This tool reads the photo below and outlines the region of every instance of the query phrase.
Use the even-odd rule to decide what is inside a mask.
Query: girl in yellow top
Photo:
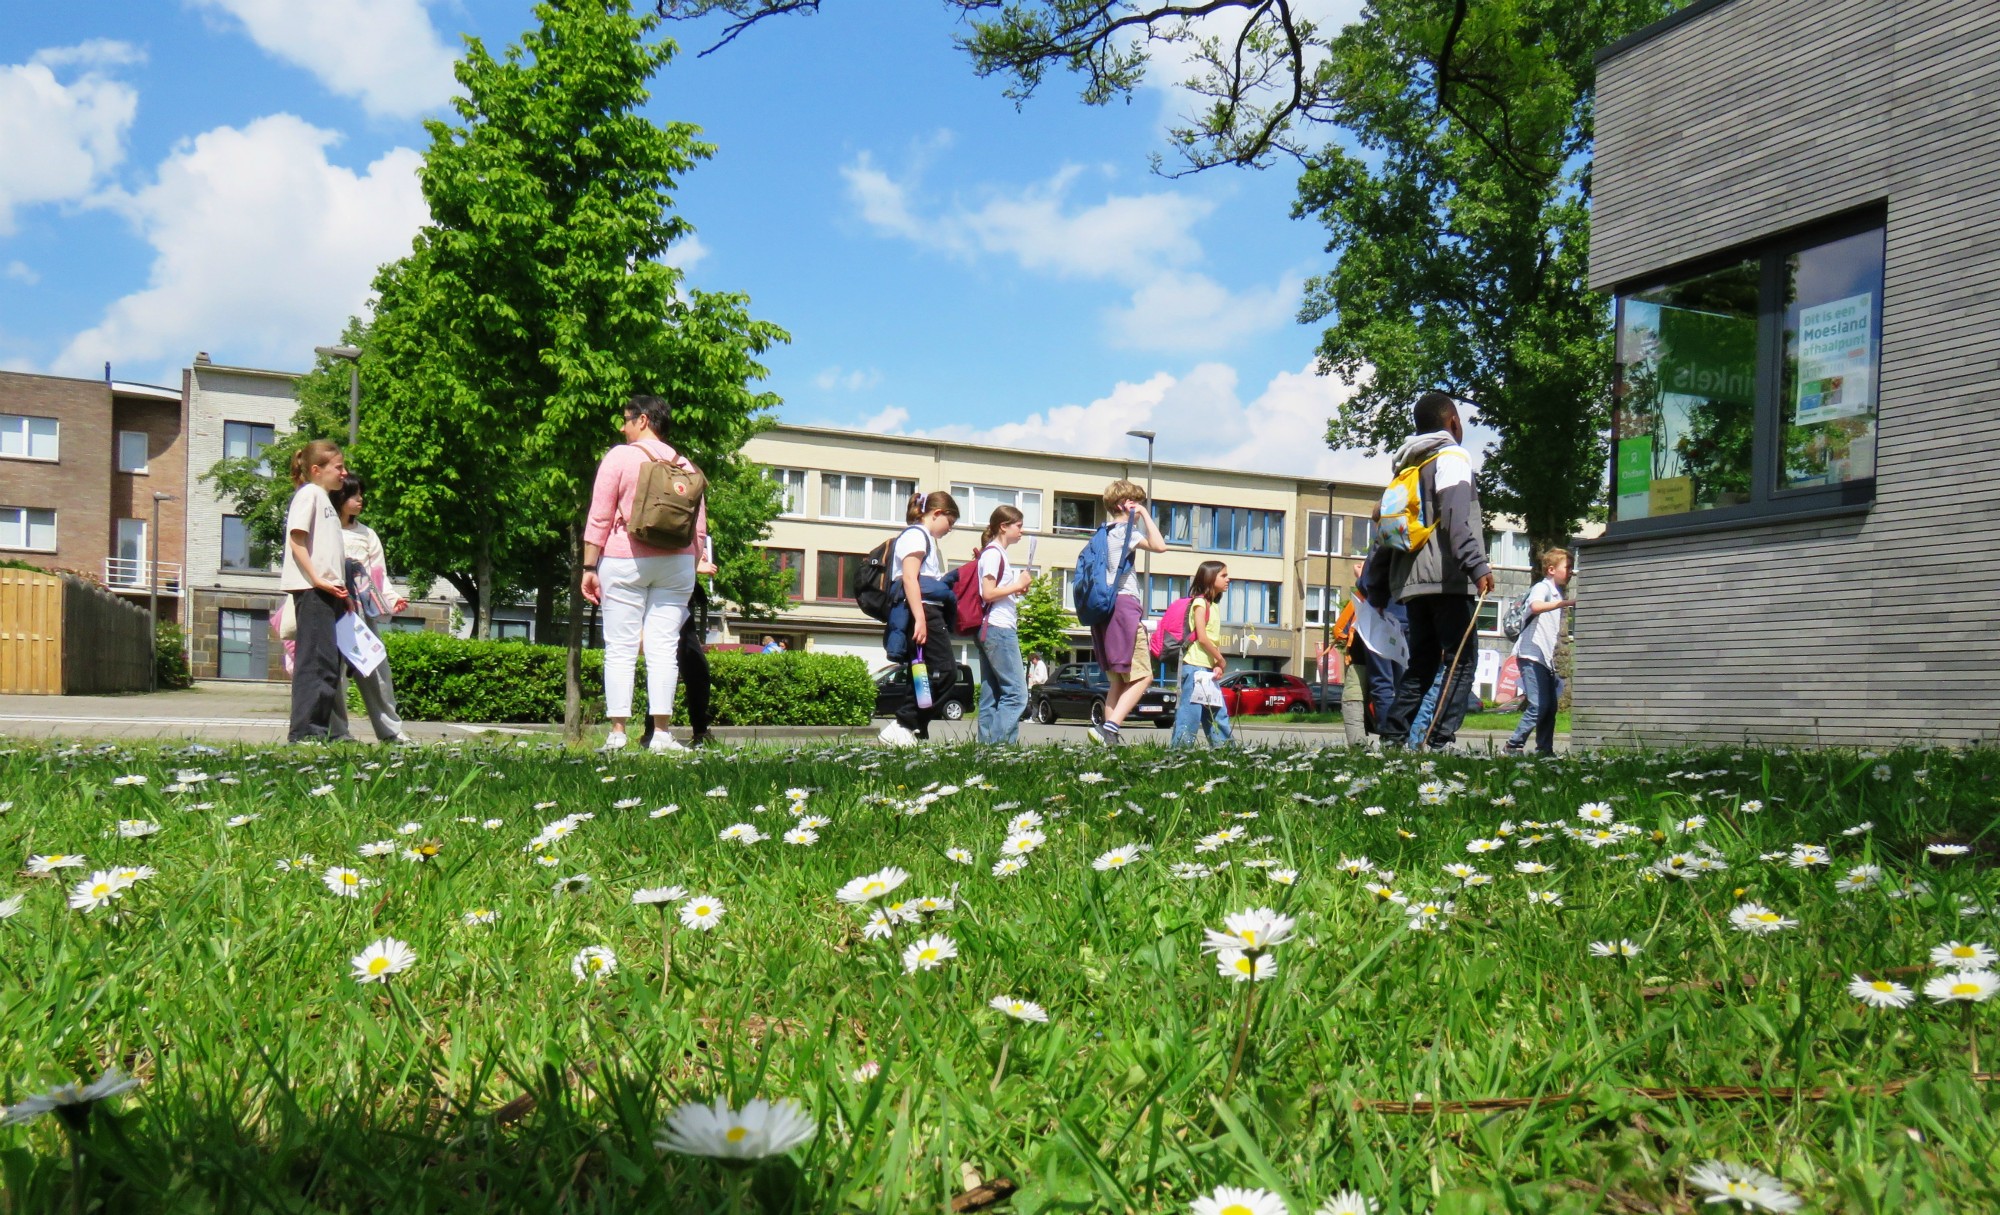
[[[1224,671],[1225,662],[1220,643],[1220,602],[1231,580],[1225,563],[1207,560],[1200,565],[1192,581],[1181,664],[1179,697],[1170,747],[1193,745],[1198,728],[1213,748],[1228,744],[1232,737],[1230,720],[1214,682]],[[1197,694],[1209,704],[1197,703]]]

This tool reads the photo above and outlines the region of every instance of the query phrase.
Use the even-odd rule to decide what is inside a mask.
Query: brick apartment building
[[[162,620],[181,620],[187,488],[186,407],[183,391],[143,384],[0,372],[0,559],[20,559],[48,569],[72,571],[142,601],[156,588]],[[159,534],[153,536],[156,496]]]

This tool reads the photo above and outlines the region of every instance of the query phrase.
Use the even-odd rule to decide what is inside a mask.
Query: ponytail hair
[[[915,525],[929,515],[941,511],[945,513],[955,522],[962,516],[957,503],[949,493],[944,491],[933,491],[927,495],[914,491],[907,504],[906,524]]]
[[[1217,576],[1226,570],[1226,563],[1214,560],[1207,560],[1200,564],[1190,584],[1189,594],[1192,599],[1204,599],[1212,603],[1218,598],[1218,588],[1214,585]]]
[[[1012,524],[1025,522],[1023,514],[1016,506],[1002,504],[996,507],[992,513],[987,526],[980,539],[981,549],[992,543],[1003,527]]]
[[[326,464],[339,455],[341,450],[338,444],[329,439],[316,439],[308,442],[295,452],[290,461],[289,470],[295,488],[304,485],[312,469]]]

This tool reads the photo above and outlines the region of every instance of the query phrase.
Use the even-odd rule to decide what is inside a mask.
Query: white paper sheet
[[[1365,599],[1358,597],[1354,600],[1355,608],[1354,623],[1369,651],[1398,664],[1407,665],[1410,658],[1406,631],[1399,623],[1375,610]]]
[[[352,612],[342,612],[336,623],[336,643],[341,653],[355,673],[362,676],[370,675],[386,658],[386,648],[378,636],[363,623],[358,615]]]

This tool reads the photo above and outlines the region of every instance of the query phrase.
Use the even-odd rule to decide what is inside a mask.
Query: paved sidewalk
[[[129,695],[57,696],[0,695],[0,736],[34,740],[57,738],[132,741],[196,740],[211,744],[284,742],[289,724],[289,684],[211,681],[188,690]],[[1342,726],[1297,724],[1274,718],[1235,719],[1238,739],[1247,742],[1338,748],[1345,745]],[[718,727],[714,733],[725,742],[739,743],[872,739],[885,718],[864,727]],[[410,722],[405,730],[420,743],[463,742],[473,739],[557,737],[558,727],[543,725],[487,725]],[[1087,740],[1081,722],[1045,726],[1023,723],[1020,736],[1026,744],[1084,744]],[[977,737],[974,720],[934,723],[931,734],[940,742],[968,742]],[[1459,737],[1474,752],[1497,751],[1507,738],[1505,732],[1467,731]],[[1127,744],[1166,744],[1166,730],[1134,729]],[[351,720],[369,742],[365,716],[356,713]],[[1568,750],[1567,735],[1558,735],[1557,750]]]

